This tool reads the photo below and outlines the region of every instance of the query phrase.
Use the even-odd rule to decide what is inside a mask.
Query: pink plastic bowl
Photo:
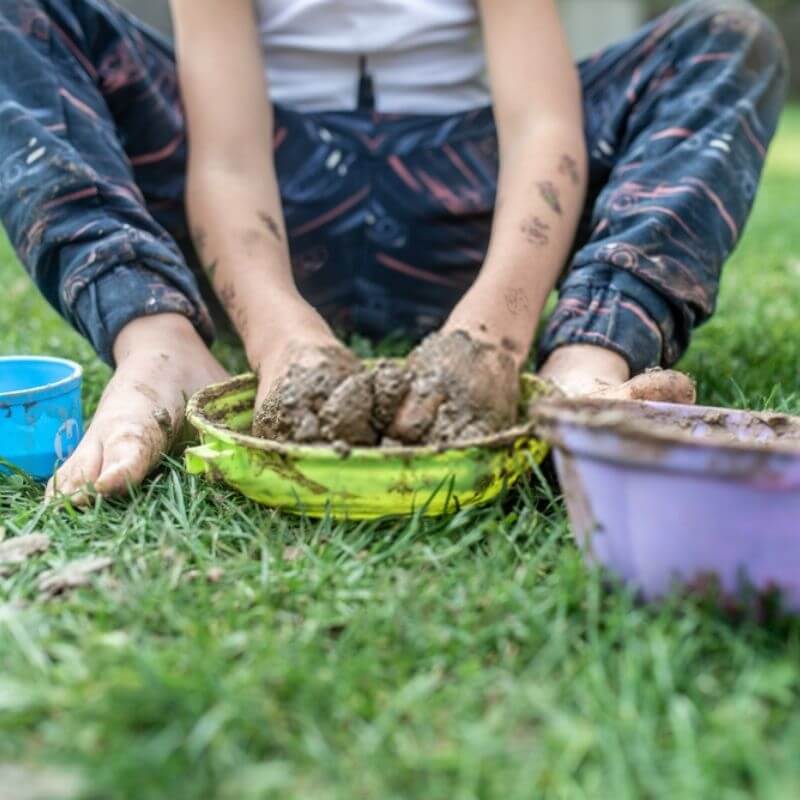
[[[743,591],[780,592],[784,609],[800,612],[800,418],[658,403],[610,403],[599,401],[554,401],[535,408],[541,434],[554,445],[556,466],[576,538],[590,558],[602,564],[649,599],[661,597],[679,583],[705,585],[711,576],[725,595],[736,598]]]

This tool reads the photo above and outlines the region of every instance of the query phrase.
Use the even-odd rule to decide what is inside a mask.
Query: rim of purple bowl
[[[559,399],[542,401],[534,407],[532,414],[535,424],[550,425],[560,423],[594,430],[603,429],[626,438],[655,441],[697,448],[712,447],[739,453],[755,452],[800,457],[800,417],[780,412],[763,412],[707,406],[689,406],[671,403],[644,401],[611,401],[600,399],[583,398],[579,399]],[[796,426],[798,432],[796,437],[785,441],[732,440],[714,433],[702,436],[693,436],[689,433],[671,427],[659,429],[655,420],[644,418],[634,413],[629,418],[624,415],[626,409],[631,412],[641,411],[644,407],[664,412],[677,411],[675,419],[695,418],[702,423],[702,416],[712,414],[749,416],[768,426],[770,422],[788,421]]]

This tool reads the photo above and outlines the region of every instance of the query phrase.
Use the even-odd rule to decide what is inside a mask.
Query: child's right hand
[[[358,358],[338,340],[323,319],[314,312],[291,326],[292,334],[279,337],[258,359],[256,367],[259,377],[253,433],[260,437],[284,441],[288,440],[312,442],[323,439],[317,414],[330,395],[363,368]]]

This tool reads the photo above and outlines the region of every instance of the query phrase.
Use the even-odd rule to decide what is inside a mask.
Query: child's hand
[[[616,400],[634,400],[693,404],[696,399],[695,383],[686,375],[672,370],[648,372],[630,379],[630,371],[627,363],[621,356],[610,350],[590,345],[571,345],[559,348],[553,352],[539,373],[541,377],[550,380],[568,396],[586,396]]]
[[[104,495],[122,494],[142,481],[175,442],[183,426],[186,398],[205,386],[225,379],[226,373],[207,348],[187,319],[172,313],[135,319],[123,329],[115,343],[116,371],[105,391],[86,435],[74,454],[58,471],[47,487],[47,497],[68,496],[75,505],[87,505],[95,494]]]
[[[311,442],[330,441],[345,437],[352,444],[375,444],[375,434],[370,424],[372,399],[371,388],[362,378],[366,374],[359,359],[336,339],[332,333],[326,336],[296,337],[274,351],[267,369],[262,366],[253,429],[254,435],[279,441]],[[326,403],[334,395],[339,407],[347,409],[346,433],[325,416]]]
[[[519,396],[519,369],[516,361],[502,345],[478,340],[462,329],[432,335],[413,351],[407,364],[413,377],[410,389],[388,434],[408,444],[426,441],[442,443],[485,436],[512,426],[516,422]]]

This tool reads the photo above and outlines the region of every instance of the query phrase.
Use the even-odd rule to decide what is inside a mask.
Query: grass
[[[45,530],[55,542],[50,552],[0,582],[0,764],[73,772],[82,778],[85,799],[393,798],[796,798],[800,790],[800,622],[731,620],[699,600],[675,599],[647,608],[582,564],[560,503],[532,483],[494,507],[444,520],[352,525],[293,521],[187,476],[172,462],[128,502],[105,502],[85,514],[56,513],[41,506],[41,490],[17,478],[0,479],[0,515],[10,534]],[[719,313],[698,335],[684,366],[698,378],[703,402],[800,411],[798,346],[800,335],[800,108],[787,114],[747,236],[726,271]],[[94,404],[108,373],[33,292],[7,249],[0,267],[6,297],[0,308],[0,352],[58,353],[87,364],[87,404]],[[46,565],[89,554],[110,555],[116,560],[111,576],[64,598],[45,601],[36,595],[36,577]],[[0,766],[0,798],[11,800],[22,794],[6,783]]]

